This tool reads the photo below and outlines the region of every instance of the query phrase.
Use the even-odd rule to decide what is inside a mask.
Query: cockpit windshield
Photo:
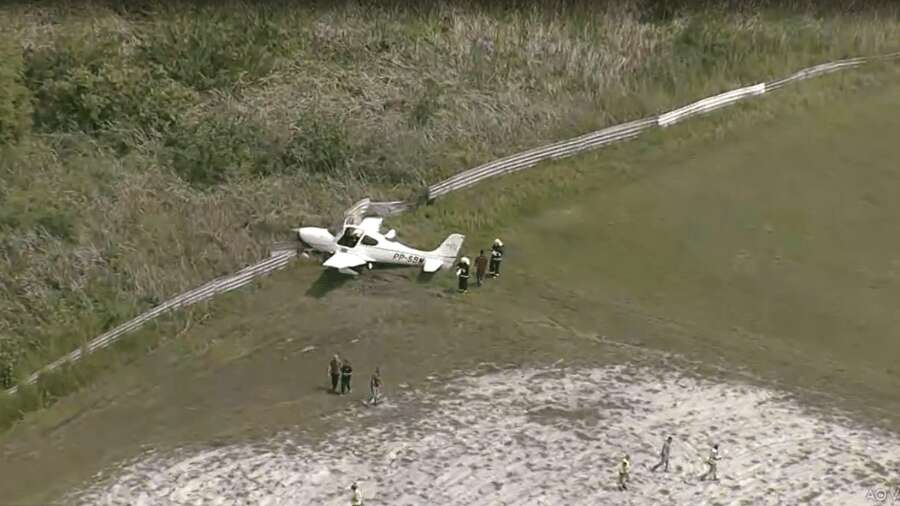
[[[342,236],[338,241],[338,245],[345,247],[352,248],[356,246],[362,235],[362,232],[354,227],[347,227],[344,232]]]

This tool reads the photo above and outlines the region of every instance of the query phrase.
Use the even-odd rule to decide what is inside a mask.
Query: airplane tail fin
[[[455,259],[462,247],[462,245],[465,239],[465,236],[461,234],[451,234],[443,241],[439,247],[430,253],[443,257],[450,257]]]
[[[460,234],[451,234],[435,249],[428,253],[430,257],[426,259],[423,268],[423,272],[432,273],[440,269],[451,269],[462,246],[465,236]]]

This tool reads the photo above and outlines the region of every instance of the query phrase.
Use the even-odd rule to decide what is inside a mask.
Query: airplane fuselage
[[[334,237],[327,229],[315,227],[304,227],[297,230],[300,240],[314,250],[333,255],[323,264],[327,267],[333,267],[346,274],[356,274],[351,268],[365,265],[371,268],[372,264],[379,263],[399,265],[418,266],[430,272],[442,267],[447,268],[453,263],[462,241],[462,235],[457,242],[444,247],[456,248],[449,251],[436,250],[429,252],[409,247],[392,239],[394,232],[390,231],[386,235],[372,229],[377,227],[369,223],[370,227],[349,225],[345,225],[339,237]]]

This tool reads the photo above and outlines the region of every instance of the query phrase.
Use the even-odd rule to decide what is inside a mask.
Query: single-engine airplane
[[[312,227],[303,227],[295,229],[301,242],[312,250],[332,255],[324,261],[323,266],[336,269],[343,274],[358,276],[361,265],[371,269],[374,263],[417,266],[421,265],[424,272],[432,273],[442,268],[451,269],[462,246],[465,236],[461,234],[451,234],[433,251],[424,251],[412,248],[395,241],[396,231],[392,229],[382,235],[380,231],[383,219],[379,217],[365,217],[357,224],[349,219],[345,221],[339,238],[334,237],[326,228]]]

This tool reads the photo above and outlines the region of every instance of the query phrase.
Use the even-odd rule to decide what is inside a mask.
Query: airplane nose
[[[299,239],[308,245],[313,246],[316,242],[317,236],[313,227],[304,227],[297,229]]]
[[[315,227],[303,227],[296,230],[301,241],[311,247],[318,249],[322,249],[327,247],[327,245],[334,241],[334,237],[326,230]]]

